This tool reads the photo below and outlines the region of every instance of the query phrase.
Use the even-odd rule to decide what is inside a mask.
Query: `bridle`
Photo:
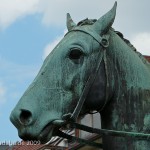
[[[129,137],[138,139],[143,140],[150,140],[150,134],[138,133],[133,132],[119,131],[103,129],[98,129],[90,127],[76,123],[76,121],[82,108],[88,93],[90,88],[94,82],[95,79],[99,70],[102,61],[103,59],[105,64],[106,78],[106,84],[107,82],[106,89],[106,93],[105,102],[99,111],[102,111],[104,108],[108,100],[108,91],[109,87],[108,78],[108,73],[106,55],[106,49],[109,45],[109,37],[110,37],[109,33],[105,34],[106,35],[101,36],[95,32],[90,29],[91,28],[86,29],[82,29],[79,27],[75,27],[77,28],[73,29],[67,33],[67,34],[71,32],[78,32],[76,31],[82,32],[89,35],[99,43],[102,49],[99,53],[98,55],[98,59],[93,72],[89,77],[86,83],[82,93],[76,106],[73,112],[74,113],[70,113],[63,115],[62,120],[54,120],[53,123],[54,125],[62,127],[67,125],[68,126],[69,124],[69,127],[86,131],[91,133],[95,133],[101,135],[99,136],[106,135],[124,137]],[[80,143],[89,145],[97,147],[102,148],[102,144],[97,143],[88,141],[80,138],[74,137],[63,132],[59,130],[58,133],[59,136],[65,138],[72,140],[74,140]]]
[[[81,27],[76,27],[76,28],[68,32],[66,35],[71,32],[78,32],[76,31],[82,32],[89,35],[101,45],[101,49],[99,53],[98,54],[98,59],[96,64],[94,65],[95,67],[92,74],[89,77],[84,87],[83,91],[75,108],[72,114],[71,113],[67,114],[64,115],[63,119],[73,121],[74,123],[78,117],[79,113],[80,113],[86,98],[89,91],[97,76],[102,60],[104,60],[105,65],[105,69],[107,65],[106,62],[107,64],[106,57],[106,49],[109,45],[109,39],[110,35],[108,34],[103,35],[102,37],[98,34],[92,30],[90,29],[92,28],[84,29],[79,28]],[[100,110],[102,110],[106,104],[107,103],[108,91],[106,90],[106,100],[104,104]],[[106,74],[107,81],[107,85],[108,85],[108,81],[107,72]],[[106,68],[106,73],[108,70]],[[107,89],[108,87],[105,88]]]

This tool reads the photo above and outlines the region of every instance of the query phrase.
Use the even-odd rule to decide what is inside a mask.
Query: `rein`
[[[150,134],[140,133],[131,132],[121,131],[110,130],[104,129],[100,129],[89,127],[88,126],[76,123],[74,123],[70,122],[70,127],[77,129],[79,129],[87,132],[94,133],[98,134],[100,137],[104,135],[111,136],[122,137],[126,137],[134,139],[142,140],[146,140],[150,141]],[[103,145],[99,143],[93,142],[79,138],[69,135],[59,130],[58,134],[60,134],[58,135],[69,140],[77,142],[81,144],[85,144],[91,146],[101,148],[103,148]]]

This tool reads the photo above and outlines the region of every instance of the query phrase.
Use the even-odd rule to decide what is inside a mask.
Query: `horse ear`
[[[103,16],[93,24],[93,27],[95,31],[101,35],[102,35],[108,32],[108,31],[112,25],[114,21],[116,14],[117,3],[116,1],[112,9]]]
[[[67,27],[68,31],[71,31],[76,25],[72,19],[69,13],[67,13]]]

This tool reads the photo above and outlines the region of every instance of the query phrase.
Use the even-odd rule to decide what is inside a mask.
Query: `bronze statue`
[[[52,136],[57,135],[58,131],[61,126],[65,126],[68,120],[73,122],[77,120],[78,115],[83,115],[93,110],[100,111],[101,115],[102,128],[112,130],[146,133],[150,133],[150,64],[141,54],[137,52],[130,42],[124,39],[120,32],[116,33],[112,27],[115,17],[117,4],[115,3],[114,7],[107,13],[98,20],[93,20],[85,19],[76,25],[71,18],[69,14],[67,16],[67,22],[68,32],[65,36],[49,55],[46,58],[37,76],[22,97],[12,112],[10,118],[12,122],[18,130],[19,137],[25,140],[40,140],[44,143],[50,140]],[[140,140],[127,137],[110,136],[105,134],[103,137],[103,150],[148,150],[150,147],[150,141],[145,139]]]

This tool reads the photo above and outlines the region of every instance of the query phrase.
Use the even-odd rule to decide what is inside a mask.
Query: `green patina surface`
[[[102,128],[113,130],[136,132],[150,134],[150,65],[143,57],[140,53],[136,52],[133,46],[111,28],[111,27],[115,18],[116,10],[116,2],[114,7],[106,14],[96,21],[87,19],[76,25],[68,13],[67,20],[68,33],[54,49],[45,60],[41,69],[33,82],[24,94],[12,112],[10,118],[11,120],[18,130],[19,135],[22,139],[29,140],[39,139],[43,142],[47,142],[52,136],[57,134],[58,127],[53,122],[56,120],[61,120],[63,115],[73,111],[81,95],[86,82],[89,76],[93,71],[98,59],[99,54],[103,52],[102,44],[108,44],[108,40],[101,44],[102,37],[109,35],[109,45],[106,49],[105,57],[104,57],[96,79],[90,90],[82,110],[82,114],[94,109],[99,110],[101,107]],[[150,146],[150,142],[147,140],[138,140],[127,137],[120,137],[105,135],[103,137],[104,150],[149,150]]]

